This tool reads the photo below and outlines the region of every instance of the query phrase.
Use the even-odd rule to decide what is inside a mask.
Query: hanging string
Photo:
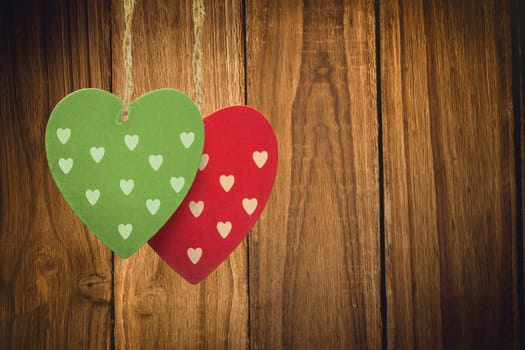
[[[205,13],[204,3],[203,0],[193,0],[193,22],[194,34],[193,63],[194,78],[195,90],[195,99],[198,109],[202,112],[203,99],[202,86],[202,30]]]
[[[205,13],[205,9],[203,0],[193,0],[193,19],[194,33],[193,64],[195,91],[195,98],[197,107],[202,111],[203,100],[202,85],[202,30]],[[131,28],[134,8],[136,0],[124,0],[124,12],[125,28],[123,42],[123,52],[126,83],[125,88],[124,101],[122,116],[122,120],[128,120],[128,107],[133,94],[134,86],[132,64],[132,33]]]
[[[133,13],[135,4],[135,0],[124,0],[124,14],[125,28],[123,42],[123,52],[125,71],[125,77],[126,81],[124,98],[123,102],[124,102],[122,114],[122,120],[126,121],[128,118],[128,107],[133,94],[134,86],[132,66],[132,33],[131,29]]]

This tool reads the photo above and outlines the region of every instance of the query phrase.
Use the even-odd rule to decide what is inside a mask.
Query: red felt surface
[[[198,172],[191,189],[181,205],[160,231],[149,242],[150,246],[176,271],[191,283],[198,283],[224,261],[246,236],[261,214],[269,197],[275,177],[278,159],[277,141],[271,126],[263,115],[254,109],[244,106],[233,106],[216,111],[204,119],[205,131],[205,141],[203,154],[209,157],[206,166]],[[253,199],[257,199],[257,205],[253,209]],[[263,152],[267,152],[266,160]]]

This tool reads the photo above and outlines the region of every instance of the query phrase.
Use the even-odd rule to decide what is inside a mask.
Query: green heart
[[[191,186],[201,158],[204,140],[204,127],[199,111],[191,100],[181,92],[171,89],[155,90],[137,99],[129,105],[129,120],[121,121],[122,101],[111,93],[96,89],[83,89],[73,92],[58,103],[51,114],[46,131],[46,150],[49,167],[56,184],[71,207],[94,234],[121,257],[128,257],[148,241],[165,223],[181,203]]]

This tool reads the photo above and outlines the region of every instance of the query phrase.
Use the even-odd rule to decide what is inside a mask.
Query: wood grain
[[[511,74],[510,19],[508,3],[504,1],[384,1],[380,1],[382,112],[384,138],[385,206],[388,349],[500,349],[519,348],[519,321],[517,304],[516,253],[516,215]]]
[[[207,0],[203,42],[204,115],[226,105],[246,103],[262,111],[274,126],[279,142],[280,162],[274,189],[263,215],[246,242],[202,284],[191,286],[171,270],[147,245],[127,261],[114,256],[84,226],[61,197],[47,169],[43,139],[48,116],[59,100],[78,87],[98,87],[122,95],[125,87],[122,55],[123,1],[83,0],[74,1],[6,0],[0,2],[0,349],[247,349],[362,349],[506,349],[520,349],[525,339],[523,244],[525,137],[525,6],[518,0],[442,0],[379,0],[377,13],[372,0],[336,1]],[[194,97],[192,63],[193,35],[191,1],[146,0],[137,2],[133,25],[135,98],[153,89],[172,86]],[[384,208],[384,236],[381,232],[380,205]],[[379,53],[376,47],[376,25],[379,30]],[[381,74],[376,87],[377,63]],[[380,321],[386,307],[386,324]],[[380,271],[383,257],[387,269]],[[385,175],[380,180],[380,163]]]
[[[514,95],[515,93],[514,108],[516,121],[515,126],[518,130],[515,130],[516,140],[520,144],[516,145],[517,155],[521,159],[517,159],[517,180],[519,185],[521,185],[521,193],[516,194],[521,197],[521,202],[518,206],[519,211],[521,206],[521,216],[518,221],[518,238],[521,238],[521,274],[521,301],[520,305],[521,317],[521,343],[525,345],[525,292],[524,288],[525,272],[525,235],[524,230],[525,204],[525,180],[523,174],[525,167],[525,4],[520,0],[512,0],[513,24],[513,52],[515,55],[513,63],[514,85]]]
[[[259,109],[271,120],[279,141],[280,160],[274,191],[262,217],[250,237],[250,277],[251,343],[253,349],[320,349],[379,348],[381,344],[380,297],[379,213],[374,14],[373,2],[368,1],[313,1],[309,2],[291,1],[282,2],[250,0],[246,8],[247,36],[247,81],[248,103]]]
[[[62,97],[75,89],[90,86],[109,89],[109,10],[103,1],[80,1],[72,3],[65,1],[24,1],[20,2],[2,2],[0,12],[0,131],[0,199],[1,203],[0,234],[0,348],[13,349],[35,349],[110,348],[112,339],[111,328],[111,256],[111,252],[89,233],[62,198],[50,176],[45,155],[44,134],[47,121],[52,108]]]
[[[191,285],[180,277],[147,246],[126,261],[115,256],[115,337],[117,349],[169,349],[224,348],[241,349],[248,347],[247,250],[244,243],[211,275],[199,285]],[[133,23],[133,42],[135,98],[151,90],[164,87],[176,88],[194,97],[194,88],[192,66],[193,38],[192,1],[157,1],[137,1]],[[241,2],[237,0],[220,2],[210,0],[205,2],[206,12],[203,31],[203,67],[204,115],[224,106],[244,103],[244,80]],[[113,14],[113,85],[116,94],[122,96],[124,85],[124,70],[122,56],[123,9],[121,1],[114,0],[112,4]]]
[[[522,289],[521,312],[521,341],[522,345],[525,344],[525,277],[525,210],[525,180],[524,176],[525,166],[525,4],[518,2],[519,6],[517,19],[519,19],[519,60],[517,64],[520,69],[519,85],[520,89],[520,123],[517,124],[521,127],[520,133],[521,133],[520,143],[521,151],[521,170],[518,174],[518,181],[521,181],[521,205],[522,213],[520,224],[521,224],[522,250],[522,276],[521,285]]]

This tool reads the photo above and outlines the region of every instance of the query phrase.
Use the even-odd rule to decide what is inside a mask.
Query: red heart
[[[191,283],[198,283],[216,268],[239,244],[246,236],[259,217],[268,199],[275,177],[278,158],[277,141],[271,125],[260,112],[245,106],[233,106],[216,111],[204,119],[205,131],[205,144],[200,167],[191,189],[178,209],[163,227],[149,242],[152,248],[176,271]]]

